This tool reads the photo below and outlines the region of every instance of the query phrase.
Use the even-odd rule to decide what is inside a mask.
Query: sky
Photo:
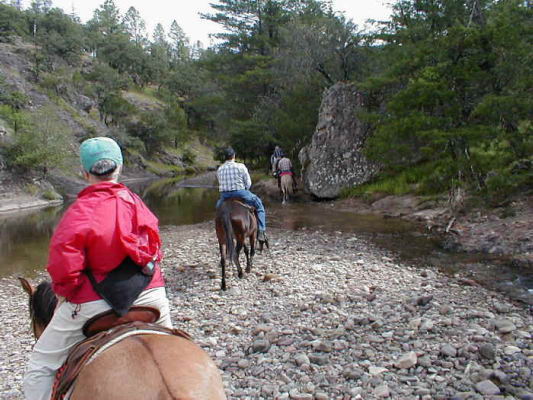
[[[201,41],[205,47],[210,45],[209,33],[216,33],[221,31],[219,24],[206,20],[201,19],[198,13],[209,13],[214,11],[208,3],[216,3],[217,0],[114,0],[123,15],[131,5],[137,9],[145,21],[148,32],[152,32],[157,23],[162,23],[167,33],[174,18],[192,42]],[[346,16],[362,27],[367,19],[386,19],[390,13],[390,9],[387,5],[391,1],[379,0],[332,0],[334,10],[345,12]],[[68,15],[74,10],[84,23],[92,17],[93,13],[105,0],[52,0],[53,6],[62,8]],[[29,5],[30,0],[25,0],[24,4]]]

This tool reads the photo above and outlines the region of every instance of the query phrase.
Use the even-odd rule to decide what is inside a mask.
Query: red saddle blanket
[[[191,340],[190,336],[185,332],[178,329],[169,329],[156,324],[135,321],[122,325],[120,325],[106,331],[101,332],[84,340],[73,347],[69,353],[67,359],[61,368],[57,371],[52,391],[51,400],[64,400],[83,367],[95,357],[99,351],[105,351],[105,349],[132,335],[145,334],[163,334],[179,336]]]

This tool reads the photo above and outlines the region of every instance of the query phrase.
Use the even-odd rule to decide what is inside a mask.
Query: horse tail
[[[221,212],[222,221],[225,232],[227,252],[229,257],[232,262],[236,264],[236,252],[234,244],[234,233],[232,224],[231,219],[231,215],[230,208],[225,204],[223,204]]]

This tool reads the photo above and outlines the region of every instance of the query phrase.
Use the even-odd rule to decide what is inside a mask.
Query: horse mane
[[[58,301],[56,296],[52,289],[51,283],[47,281],[42,281],[37,287],[35,292],[30,300],[30,312],[36,322],[45,326],[47,326],[52,318]]]

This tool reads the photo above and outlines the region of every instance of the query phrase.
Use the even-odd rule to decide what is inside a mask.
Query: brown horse
[[[239,260],[239,254],[243,247],[247,261],[246,272],[250,273],[255,252],[255,243],[257,235],[257,222],[254,208],[245,204],[240,198],[226,199],[217,210],[215,221],[215,227],[218,240],[221,257],[220,263],[222,271],[221,289],[226,291],[226,265],[229,260],[229,266],[233,262],[237,268],[239,278],[243,278],[243,272]],[[249,238],[250,249],[247,247],[245,242],[246,238]]]
[[[101,353],[90,363],[85,365],[77,377],[70,400],[171,400],[184,399],[226,400],[219,370],[204,350],[190,340],[177,336],[153,334],[143,334],[125,338]],[[57,303],[57,299],[52,290],[49,282],[43,282],[35,289],[25,278],[19,278],[24,289],[28,293],[32,328],[34,335],[38,339],[51,319]]]

